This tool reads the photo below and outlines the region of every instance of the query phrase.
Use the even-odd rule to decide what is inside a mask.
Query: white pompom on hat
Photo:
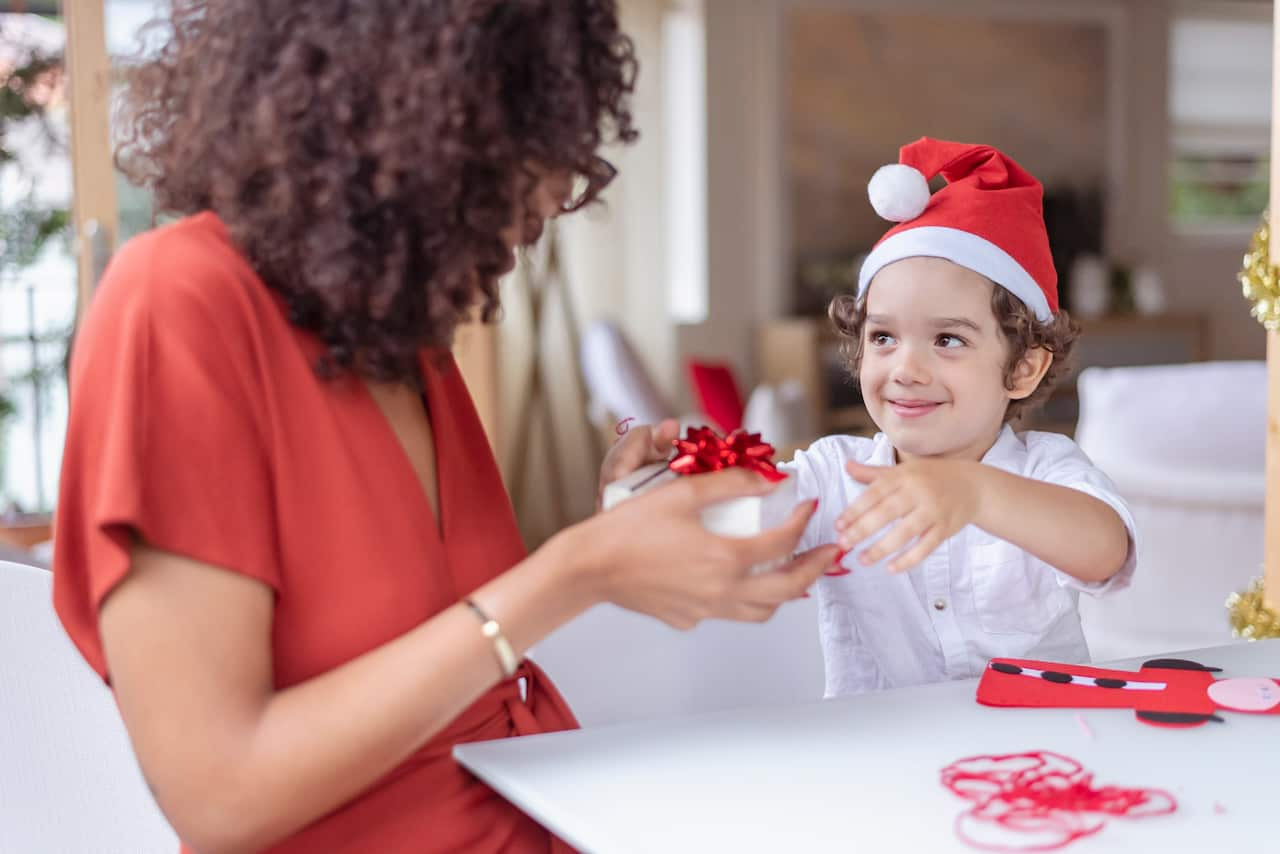
[[[906,164],[896,163],[882,166],[873,175],[868,185],[868,194],[873,208],[881,218],[895,222],[902,222],[917,218],[925,209],[931,197],[927,179],[919,170]]]

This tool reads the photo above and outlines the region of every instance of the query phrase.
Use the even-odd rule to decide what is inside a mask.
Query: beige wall
[[[779,191],[781,184],[777,11],[772,0],[705,0],[707,82],[708,322],[677,329],[678,357],[683,360],[691,356],[722,359],[733,365],[745,396],[755,380],[753,337],[759,318],[779,315],[786,310],[786,292],[782,286],[787,253],[784,200]]]
[[[990,143],[1015,157],[1047,186],[1101,187],[1106,159],[1107,31],[1098,21],[1011,20],[951,14],[860,12],[825,6],[793,8],[783,18],[784,153],[794,252],[865,251],[887,227],[867,203],[866,184],[877,167],[895,160],[900,145],[921,136]]]

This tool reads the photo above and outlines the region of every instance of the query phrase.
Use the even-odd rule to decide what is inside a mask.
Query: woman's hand
[[[610,449],[602,463],[597,494],[597,510],[600,509],[604,490],[607,485],[646,465],[665,460],[670,457],[674,441],[679,436],[679,423],[673,419],[666,419],[656,425],[638,425],[628,430]]]
[[[748,470],[737,469],[685,477],[629,500],[569,530],[566,535],[579,538],[588,585],[594,585],[595,598],[655,617],[682,630],[708,618],[766,621],[782,603],[805,596],[807,588],[832,565],[838,549],[832,544],[795,557],[781,569],[753,575],[750,568],[759,563],[791,555],[817,505],[813,500],[799,505],[781,525],[750,538],[729,538],[710,533],[702,526],[702,508],[729,499],[768,494],[776,485]]]

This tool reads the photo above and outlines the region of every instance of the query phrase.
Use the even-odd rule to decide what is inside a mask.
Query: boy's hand
[[[919,564],[942,543],[978,516],[981,491],[979,482],[985,467],[980,463],[971,461],[930,459],[910,461],[890,467],[870,466],[850,461],[845,468],[855,480],[867,484],[867,490],[837,518],[835,525],[841,547],[849,550],[895,521],[896,525],[861,555],[860,563],[868,565],[901,551],[888,567],[891,572],[902,572]]]

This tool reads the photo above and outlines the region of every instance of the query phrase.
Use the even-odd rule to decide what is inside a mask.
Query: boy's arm
[[[1109,579],[1123,568],[1128,558],[1130,546],[1129,533],[1120,515],[1106,503],[1080,490],[1016,475],[991,466],[975,463],[970,475],[978,480],[978,500],[973,524],[989,533],[1022,549],[1053,567],[1085,583],[1099,583]]]
[[[862,552],[858,561],[867,566],[892,556],[888,569],[898,573],[916,566],[957,531],[971,524],[1018,547],[1061,573],[1065,582],[1075,581],[1081,589],[1094,594],[1128,580],[1124,572],[1136,562],[1132,522],[1107,480],[1077,449],[1040,443],[1033,477],[1019,476],[975,460],[919,459],[884,468],[849,461],[848,474],[868,487],[834,522],[842,548],[853,549],[880,531],[885,532]]]

